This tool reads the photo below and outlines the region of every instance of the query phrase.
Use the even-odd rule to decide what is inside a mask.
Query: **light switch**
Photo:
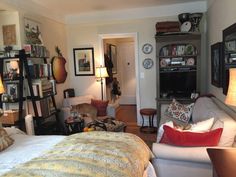
[[[144,72],[141,72],[140,74],[140,78],[143,79],[144,79],[145,75],[144,77]]]

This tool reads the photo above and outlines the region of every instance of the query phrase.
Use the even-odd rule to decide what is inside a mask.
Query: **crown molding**
[[[70,24],[83,24],[100,23],[104,23],[125,20],[131,20],[148,18],[159,17],[172,16],[176,16],[181,13],[188,12],[207,12],[207,1],[201,1],[186,3],[181,3],[169,5],[164,5],[152,7],[138,8],[129,9],[123,10],[97,11],[89,13],[72,14],[64,16],[55,12],[53,12],[49,9],[33,2],[29,3],[24,0],[1,0],[0,5],[6,9],[17,10],[26,14],[33,14],[43,16],[61,23]]]
[[[203,1],[196,1],[198,2],[186,3],[182,3],[169,5],[165,5],[152,7],[140,8],[121,10],[106,11],[102,11],[90,13],[83,13],[79,14],[67,15],[65,18],[65,23],[68,24],[82,24],[97,23],[112,22],[120,20],[130,20],[148,18],[159,17],[172,16],[176,16],[181,13],[188,12],[206,12],[207,10],[207,2]]]

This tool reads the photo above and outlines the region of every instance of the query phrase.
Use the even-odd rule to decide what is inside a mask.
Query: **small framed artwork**
[[[39,22],[26,18],[24,18],[25,35],[25,43],[28,44],[41,44],[39,45],[43,44],[42,36],[40,26],[41,24]]]
[[[113,64],[112,73],[115,74],[117,73],[117,51],[116,46],[111,44],[109,48],[110,49],[109,52],[110,50],[109,56],[110,54],[110,58]]]
[[[222,59],[223,55],[222,46],[222,42],[219,42],[212,45],[211,46],[211,81],[212,85],[216,86],[217,87],[221,87],[222,85]]]
[[[75,76],[93,76],[95,74],[94,69],[94,49],[92,48],[75,48],[73,49],[74,59],[74,64]]]
[[[18,83],[7,83],[6,86],[7,93],[12,101],[13,100],[14,100],[18,98],[19,97],[18,93],[19,95],[19,89],[18,91],[19,88]]]

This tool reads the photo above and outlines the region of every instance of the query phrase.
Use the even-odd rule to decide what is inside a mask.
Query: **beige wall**
[[[210,46],[215,43],[217,42],[221,42],[223,39],[222,31],[229,26],[235,23],[236,21],[236,15],[235,11],[236,1],[234,0],[214,0],[211,4],[209,8],[207,13],[208,33],[208,67],[209,65],[208,74],[208,89],[209,93],[212,93],[221,100],[224,101],[225,97],[222,92],[222,88],[218,88],[212,85],[211,84],[211,65]]]
[[[122,21],[115,23],[100,24],[86,25],[67,25],[68,47],[68,55],[72,62],[69,63],[69,68],[71,69],[70,80],[70,86],[76,89],[76,95],[93,94],[98,97],[100,97],[100,84],[96,82],[94,76],[75,76],[73,72],[74,65],[73,60],[73,48],[84,47],[94,47],[95,57],[95,64],[97,67],[100,63],[100,56],[101,52],[99,48],[99,35],[104,34],[138,33],[138,72],[144,74],[144,78],[135,78],[139,79],[140,91],[140,107],[147,107],[156,108],[156,67],[155,69],[156,54],[155,46],[156,46],[154,35],[155,37],[155,25],[157,21],[172,20],[177,20],[177,16],[173,17],[157,18],[150,18],[137,20],[127,21]],[[147,70],[142,67],[142,61],[147,57],[154,59],[154,65],[151,69]],[[148,55],[142,54],[142,47],[144,43],[148,43],[152,44],[154,50]]]

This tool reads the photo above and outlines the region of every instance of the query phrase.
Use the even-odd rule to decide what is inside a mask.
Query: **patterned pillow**
[[[187,124],[189,121],[191,117],[192,112],[194,104],[195,103],[192,103],[188,105],[184,105],[180,103],[174,99],[173,99],[172,103],[168,106],[165,112],[166,115],[170,118],[174,119],[174,120],[179,122],[182,123]]]
[[[8,147],[13,144],[14,140],[10,137],[9,136],[6,131],[2,128],[0,128],[0,152],[7,148]]]

